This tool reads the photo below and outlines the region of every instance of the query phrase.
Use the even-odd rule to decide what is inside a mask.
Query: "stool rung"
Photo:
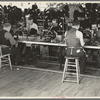
[[[67,69],[66,73],[68,71],[75,71],[76,73],[76,69]]]
[[[76,73],[68,72],[65,74],[72,75],[76,75]]]
[[[75,64],[75,62],[68,62],[68,64]]]
[[[8,61],[10,60],[6,60],[4,61],[0,61],[3,63]]]
[[[69,63],[67,64],[76,65],[75,63],[71,63],[67,62]]]
[[[71,66],[76,67],[76,65],[72,65],[68,64],[67,66]]]
[[[3,60],[7,60],[9,58],[7,57],[5,58],[0,58]]]
[[[0,65],[3,66],[8,65],[10,64],[2,64],[4,65]]]
[[[72,80],[65,80],[63,81],[70,82],[77,82],[77,79],[76,81]]]

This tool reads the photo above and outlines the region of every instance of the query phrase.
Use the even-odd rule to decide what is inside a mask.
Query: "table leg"
[[[100,67],[99,65],[100,63],[100,50],[98,50],[97,61],[97,67]]]
[[[58,51],[59,59],[60,67],[61,71],[63,69],[62,62],[63,64],[63,60],[62,49],[64,48],[60,47],[58,49],[59,53]]]

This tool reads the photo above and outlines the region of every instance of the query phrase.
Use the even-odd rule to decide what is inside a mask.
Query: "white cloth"
[[[37,30],[38,30],[38,28],[37,24],[33,23],[34,24],[30,25],[30,29],[33,28]]]

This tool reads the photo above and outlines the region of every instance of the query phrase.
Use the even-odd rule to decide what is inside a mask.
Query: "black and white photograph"
[[[5,98],[35,98],[53,98],[51,99],[57,98],[61,99],[68,98],[91,98],[95,97],[96,98],[100,97],[100,2],[88,1],[30,1],[0,1],[0,98],[4,97]]]

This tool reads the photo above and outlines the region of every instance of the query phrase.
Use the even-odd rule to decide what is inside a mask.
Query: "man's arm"
[[[84,46],[85,44],[83,37],[83,35],[80,31],[80,40],[81,46]]]
[[[11,45],[16,45],[16,41],[13,37],[8,31],[6,34],[5,32],[5,38],[9,40]]]

